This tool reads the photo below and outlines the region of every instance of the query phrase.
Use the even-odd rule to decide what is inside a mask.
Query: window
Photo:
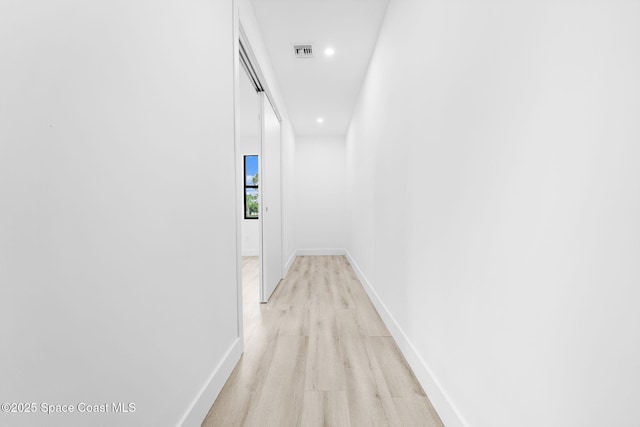
[[[244,219],[258,219],[259,207],[259,188],[258,155],[249,155],[244,157]]]

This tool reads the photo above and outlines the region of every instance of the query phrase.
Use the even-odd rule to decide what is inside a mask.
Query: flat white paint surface
[[[239,65],[239,93],[238,106],[239,122],[239,133],[241,137],[253,137],[259,140],[260,134],[260,123],[259,119],[260,111],[260,101],[259,96],[249,77],[243,67]]]
[[[234,159],[232,2],[31,1],[1,3],[0,8],[0,94],[0,335],[0,394],[2,401],[61,404],[135,402],[135,414],[0,414],[1,426],[176,425],[236,340],[236,203]]]
[[[295,163],[296,167],[295,184],[295,224],[296,246],[299,250],[311,250],[344,249],[346,245],[346,153],[344,137],[297,137]]]
[[[640,3],[623,1],[435,2],[392,0],[383,27],[347,138],[350,253],[442,389],[429,391],[448,396],[451,407],[440,411],[447,425],[499,427],[638,425],[637,398],[640,394],[640,287],[640,167]]]
[[[260,199],[261,233],[262,254],[261,258],[262,266],[262,283],[261,296],[262,302],[267,302],[282,278],[283,263],[282,256],[282,215],[281,182],[281,130],[279,121],[267,97],[261,92],[262,106],[262,134],[261,145],[262,158],[260,164],[262,173]]]
[[[282,201],[283,211],[282,215],[283,227],[282,233],[283,235],[282,243],[283,247],[283,253],[282,260],[285,265],[290,261],[292,262],[295,252],[294,240],[295,232],[294,226],[295,210],[295,156],[296,142],[292,127],[285,118],[281,123],[281,131],[282,187]],[[288,269],[284,267],[283,274],[284,275]]]
[[[263,39],[276,74],[297,135],[345,135],[370,58],[384,14],[388,0],[331,0],[311,1],[289,0],[252,0]],[[296,59],[293,54],[294,43],[312,43],[315,51],[313,59]],[[330,46],[334,47],[336,53],[331,57],[325,56],[324,49]],[[315,120],[321,115],[325,122],[320,126]]]

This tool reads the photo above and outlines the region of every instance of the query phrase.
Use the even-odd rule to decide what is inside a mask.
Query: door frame
[[[248,74],[257,92],[263,92],[270,103],[277,118],[281,125],[281,142],[282,140],[282,117],[259,64],[239,15],[237,7],[234,7],[234,21],[237,25],[234,37],[234,127],[235,131],[234,140],[234,160],[236,177],[235,181],[236,195],[236,247],[237,281],[237,330],[238,336],[242,343],[244,339],[243,326],[242,271],[241,237],[242,213],[240,197],[237,190],[239,173],[237,169],[239,152],[239,116],[238,112],[239,86],[239,79],[240,67],[244,68]],[[262,263],[263,258],[262,233],[262,213],[259,218],[259,266],[260,296],[263,292]],[[282,249],[284,245],[284,216],[282,198],[282,178],[280,184],[281,199],[280,197],[281,227],[280,236]],[[260,170],[262,169],[263,153],[259,156]],[[262,188],[259,197],[259,202],[262,210]],[[263,126],[262,110],[259,125]],[[280,275],[282,277],[283,265],[280,265]],[[280,153],[281,161],[281,177],[282,175],[282,153]]]

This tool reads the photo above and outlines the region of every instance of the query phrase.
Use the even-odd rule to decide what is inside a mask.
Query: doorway
[[[260,303],[268,303],[269,299],[282,278],[282,244],[281,145],[280,117],[264,83],[264,79],[240,26],[238,88],[236,110],[237,123],[236,136],[236,156],[238,176],[238,191],[241,196],[239,205],[240,219],[239,235],[240,253],[239,267],[241,267],[239,298],[239,306],[243,316],[238,320],[242,327],[245,344],[261,321]]]
[[[260,107],[260,97],[246,71],[241,68],[239,76],[238,129],[236,135],[237,170],[241,171],[242,175],[239,181],[238,193],[242,196],[240,220],[240,253],[242,258],[241,267],[241,292],[243,304],[243,336],[248,339],[260,320],[261,285],[260,280],[260,247],[261,243],[260,232],[260,186],[261,134]]]

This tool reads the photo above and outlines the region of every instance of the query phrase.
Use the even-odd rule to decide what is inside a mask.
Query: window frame
[[[253,189],[257,190],[259,195],[259,183],[256,185],[251,184],[247,185],[247,157],[254,157],[258,158],[258,172],[259,170],[259,155],[243,155],[243,179],[244,183],[243,190],[243,199],[244,213],[243,215],[245,220],[258,219],[260,215],[259,212],[254,216],[247,216],[248,211],[247,210],[247,189]]]

